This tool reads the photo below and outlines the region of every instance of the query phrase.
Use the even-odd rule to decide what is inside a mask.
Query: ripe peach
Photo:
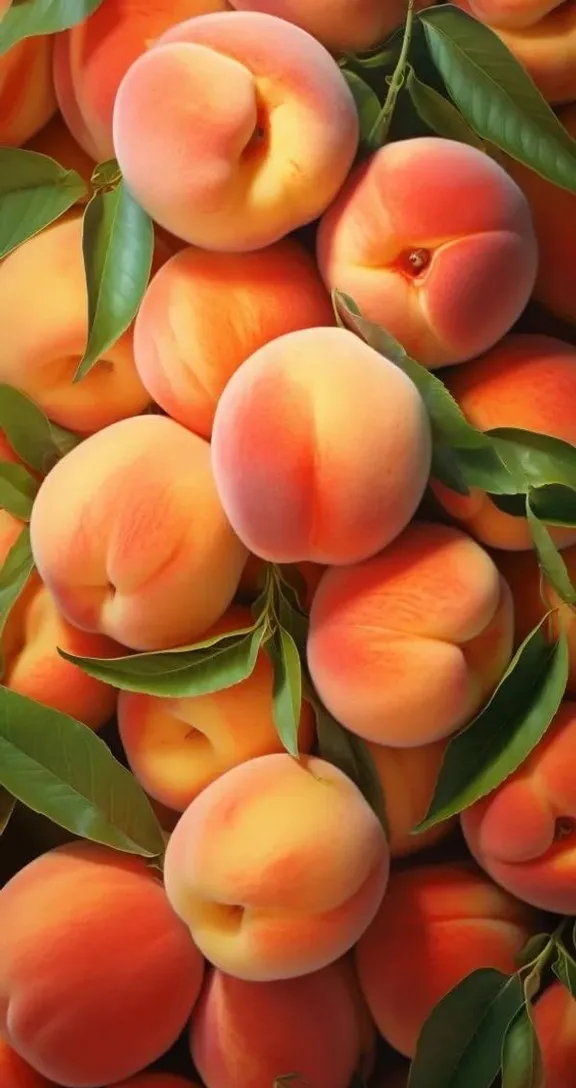
[[[366,318],[386,328],[422,364],[431,369],[462,362],[489,348],[508,332],[529,300],[537,272],[537,247],[527,201],[516,184],[494,160],[475,148],[446,139],[424,137],[387,144],[357,167],[320,224],[317,241],[318,265],[328,287],[350,294]]]
[[[24,528],[24,523],[6,511],[0,508],[0,567],[4,563],[11,548],[15,544]]]
[[[534,1004],[533,1018],[541,1050],[545,1079],[544,1083],[551,1088],[573,1088],[576,1063],[576,1003],[568,990],[558,983],[553,983]]]
[[[393,874],[377,915],[357,944],[356,959],[360,984],[379,1031],[391,1046],[407,1057],[413,1056],[420,1030],[435,1005],[462,979],[478,967],[492,967],[511,974],[515,968],[515,958],[538,923],[537,915],[496,886],[467,863],[460,864],[420,866]]]
[[[308,756],[297,762],[285,753],[262,756],[230,770],[206,788],[183,814],[170,839],[166,854],[164,878],[169,901],[188,926],[199,948],[214,965],[235,977],[258,982],[292,978],[318,970],[348,952],[373,917],[386,888],[389,862],[388,850],[381,824],[354,784],[332,764]]]
[[[405,20],[406,4],[401,0],[388,0],[384,4],[377,0],[318,0],[313,5],[307,0],[231,0],[232,6],[239,11],[258,11],[277,16],[301,27],[333,52],[356,52],[368,50],[382,42]],[[425,6],[425,0],[417,0],[416,8]]]
[[[484,432],[497,428],[516,428],[551,435],[571,444],[576,444],[576,417],[571,409],[576,393],[576,348],[552,337],[530,334],[512,334],[484,356],[448,373],[444,380],[469,422]],[[434,492],[448,513],[481,542],[495,548],[519,551],[533,548],[532,539],[526,519],[502,513],[487,495],[475,488],[468,496],[461,496],[439,483],[433,482]],[[559,546],[576,543],[576,529],[552,529],[552,535]]]
[[[322,564],[347,564],[373,555],[396,537],[412,517],[422,497],[430,469],[430,427],[425,407],[413,383],[396,367],[347,330],[320,327],[287,334],[254,353],[231,378],[216,409],[212,442],[212,460],[218,492],[234,529],[253,553],[274,562],[289,563],[307,560]]]
[[[571,272],[576,241],[576,195],[553,185],[534,172],[512,159],[506,159],[506,169],[522,190],[529,203],[534,223],[539,249],[539,265],[534,297],[553,314],[561,319],[576,324],[576,299],[572,284]],[[576,138],[576,103],[559,111],[559,117],[571,137]]]
[[[139,1074],[132,1078],[112,1086],[110,1088],[199,1088],[199,1085],[183,1077],[163,1072],[150,1072]]]
[[[193,18],[165,32],[149,51],[135,60],[120,84],[114,107],[113,133],[116,156],[133,195],[160,225],[188,242],[208,249],[239,252],[264,247],[318,217],[335,197],[354,160],[358,142],[358,117],[353,97],[337,65],[322,45],[300,28],[265,13],[229,11]]]
[[[31,516],[32,549],[38,570],[64,616],[81,630],[102,633],[135,650],[150,650],[177,646],[201,636],[226,610],[236,590],[247,553],[230,528],[218,499],[211,470],[209,445],[165,416],[147,415],[119,422],[91,436],[60,460],[41,484]]]
[[[50,419],[77,432],[90,433],[124,417],[137,414],[146,408],[151,399],[139,379],[134,363],[130,331],[126,332],[104,355],[85,378],[73,384],[72,379],[84,351],[87,333],[87,303],[82,251],[82,216],[76,214],[57,222],[16,249],[0,265],[0,323],[4,329],[0,366],[0,381],[16,386],[38,403]],[[30,308],[30,286],[34,282],[42,285],[34,294],[34,308]]]
[[[85,842],[78,842],[48,852],[22,869],[0,892],[0,1028],[10,1045],[39,1072],[67,1088],[91,1088],[129,1077],[160,1057],[179,1036],[199,993],[203,971],[203,961],[185,928],[170,909],[159,880],[142,860]]]
[[[194,1013],[191,1029],[191,1051],[195,1066],[210,1088],[271,1088],[278,1078],[290,1073],[298,1073],[304,1083],[319,1088],[347,1088],[359,1064],[360,1038],[355,1006],[340,963],[334,963],[314,973],[279,981],[257,982],[242,981],[214,969],[209,975]]]
[[[46,123],[56,110],[56,100],[52,77],[53,36],[38,36],[21,40],[0,57],[0,146],[20,147]]]
[[[509,30],[521,30],[535,25],[544,17],[560,5],[561,0],[455,0],[456,5],[491,27]]]
[[[410,834],[428,811],[446,748],[447,742],[442,740],[435,743],[411,748],[395,748],[369,742],[368,746],[381,784],[384,798],[388,828],[388,841],[392,858],[409,855],[432,845],[445,836],[454,827],[454,821],[447,821],[418,836]]]
[[[229,379],[251,354],[280,335],[300,329],[334,324],[331,302],[312,259],[300,244],[291,239],[285,239],[254,253],[233,254],[213,253],[188,247],[171,258],[153,278],[142,303],[135,325],[134,352],[140,378],[153,399],[173,418],[202,437],[210,438],[216,405]]]
[[[361,564],[325,572],[312,604],[307,663],[319,695],[332,714],[353,732],[376,743],[402,748],[418,747],[448,736],[471,719],[495,688],[511,657],[513,634],[513,618],[510,591],[487,553],[461,531],[440,524],[412,523],[396,541],[376,557]],[[385,683],[375,683],[377,677],[385,677]]]
[[[57,113],[49,123],[40,130],[26,145],[27,149],[46,155],[52,158],[68,170],[74,170],[89,184],[95,165],[95,160],[89,157],[76,141],[67,126],[61,114]],[[82,202],[86,203],[88,199],[88,193]],[[60,35],[56,39],[57,43]]]
[[[0,1082],[3,1088],[56,1088],[22,1059],[8,1044],[0,1034]]]
[[[253,673],[248,679],[230,688],[204,696],[178,699],[154,697],[125,691],[120,694],[118,716],[120,735],[131,769],[148,793],[173,810],[182,812],[206,786],[232,767],[258,756],[285,751],[274,724],[273,707],[274,674],[271,662],[265,651],[261,649]],[[209,637],[251,626],[252,619],[249,610],[233,606],[205,635]],[[309,751],[314,737],[314,713],[309,703],[303,702],[300,721],[299,744],[301,751]]]
[[[576,99],[576,3],[572,0],[566,0],[536,22],[523,29],[497,31],[504,43],[526,69],[543,96],[554,106],[570,103]]]
[[[576,889],[574,880],[576,819],[576,781],[573,751],[576,744],[576,703],[566,701],[561,706],[548,732],[521,767],[497,789],[461,814],[461,823],[468,846],[476,860],[496,882],[519,898],[542,909],[561,914],[576,914]]]

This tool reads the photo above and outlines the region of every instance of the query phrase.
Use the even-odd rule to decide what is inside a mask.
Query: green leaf
[[[387,837],[389,832],[386,814],[385,799],[379,777],[369,749],[363,740],[343,727],[315,697],[312,702],[315,711],[318,753],[321,758],[334,764],[354,782],[379,819]]]
[[[526,514],[529,524],[534,546],[540,567],[547,580],[556,592],[562,601],[570,605],[576,605],[576,590],[572,584],[568,570],[561,554],[556,547],[545,525],[537,518],[532,509],[530,494],[526,499]]]
[[[0,787],[0,836],[4,833],[12,815],[16,804],[16,799],[2,787]]]
[[[473,146],[482,150],[484,146],[482,142],[465,121],[461,114],[452,103],[436,90],[422,82],[417,77],[413,68],[409,69],[405,85],[415,108],[418,114],[427,127],[441,137],[453,140]]]
[[[562,945],[557,944],[556,950],[557,956],[556,960],[553,966],[553,970],[556,976],[562,984],[570,993],[573,998],[576,999],[576,962],[573,958]]]
[[[262,641],[264,627],[256,622],[252,627],[210,638],[192,646],[165,651],[141,653],[108,659],[82,657],[70,654],[59,648],[60,655],[80,667],[85,672],[122,690],[173,697],[184,697],[208,694],[234,686],[252,674]]]
[[[85,352],[74,378],[75,382],[85,376],[104,353],[127,329],[135,317],[149,281],[154,247],[154,234],[152,220],[135,201],[122,180],[111,189],[97,191],[86,207],[83,220],[83,251],[88,297],[88,337]]]
[[[15,0],[0,22],[0,56],[18,42],[25,38],[56,33],[81,23],[97,9],[102,0]]]
[[[522,968],[530,966],[535,963],[544,952],[551,945],[551,935],[543,933],[531,936],[521,951],[515,958],[516,967]]]
[[[531,489],[530,493],[532,509],[539,519],[547,525],[555,525],[572,527],[576,526],[576,491],[572,488],[557,484],[551,484]]]
[[[547,435],[514,428],[499,428],[486,432],[500,459],[507,467],[511,475],[523,482],[523,493],[530,487],[537,488],[547,485],[562,485],[576,492],[576,447],[559,439]]]
[[[419,833],[462,811],[495,789],[523,763],[543,737],[556,714],[565,693],[568,676],[568,647],[564,633],[552,646],[544,639],[543,628],[548,619],[547,615],[522,643],[490,700],[473,721],[449,742],[427,815],[414,832]]]
[[[151,857],[160,855],[164,848],[162,831],[148,800],[134,776],[114,758],[107,746],[93,731],[70,717],[35,702],[0,686],[0,784],[26,806],[74,834],[128,853]]]
[[[299,753],[298,742],[298,735],[302,703],[302,666],[297,646],[289,632],[280,627],[271,639],[266,640],[264,647],[272,663],[274,675],[273,696],[273,710],[276,729],[283,746],[290,755],[298,757]]]
[[[60,217],[87,192],[86,182],[74,171],[65,169],[49,157],[32,151],[13,148],[0,148],[0,260]],[[22,0],[11,7],[0,24],[0,33],[10,13],[19,9],[26,0]]]
[[[301,656],[305,661],[309,624],[309,619],[301,604],[299,595],[296,589],[288,580],[289,575],[282,572],[281,568],[277,568],[277,574],[278,600],[277,604],[278,620],[282,628],[291,635]],[[290,571],[290,576],[295,572]]]
[[[4,564],[0,570],[0,639],[3,633],[11,611],[27,584],[34,568],[34,561],[31,548],[29,527],[25,526],[5,558]]]
[[[525,1006],[517,1014],[510,1024],[504,1038],[502,1052],[502,1081],[501,1088],[545,1088],[544,1072],[539,1042],[530,1013],[529,1007]]]
[[[37,493],[39,486],[38,482],[24,466],[16,463],[0,461],[0,508],[17,518],[28,521],[31,514],[34,499]]]
[[[380,114],[381,104],[376,94],[368,84],[355,72],[344,69],[343,75],[353,95],[357,108],[360,130],[360,139],[362,143],[369,144],[370,135]]]
[[[491,968],[480,968],[465,978],[442,999],[429,1016],[421,1031],[409,1077],[408,1088],[490,1088],[500,1069],[502,1044],[508,1025],[525,1003],[521,981],[517,975],[509,976]]]
[[[452,5],[445,4],[427,9],[419,15],[430,53],[452,99],[465,120],[478,135],[553,183],[576,193],[576,146],[525,70],[495,33],[474,18]]]
[[[28,396],[12,386],[0,383],[0,426],[14,452],[33,470],[44,475],[48,472],[59,459],[80,442],[79,437],[49,421],[40,408]]]

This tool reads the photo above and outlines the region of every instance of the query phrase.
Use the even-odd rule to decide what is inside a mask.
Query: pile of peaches
[[[0,891],[0,1088],[350,1088],[404,1088],[424,1023],[448,991],[479,967],[514,974],[523,947],[557,916],[576,916],[576,647],[574,613],[542,575],[527,518],[510,514],[477,487],[461,495],[434,476],[434,431],[422,395],[408,375],[355,332],[335,300],[345,297],[443,381],[469,422],[481,431],[510,426],[576,444],[576,198],[507,158],[434,135],[401,140],[362,153],[358,109],[339,57],[379,46],[405,18],[402,0],[103,0],[82,23],[62,33],[26,38],[0,57],[0,145],[39,151],[89,180],[96,164],[114,158],[132,196],[156,225],[151,277],[134,321],[79,382],[73,379],[85,347],[88,323],[81,204],[23,242],[0,262],[0,384],[18,390],[75,440],[47,473],[36,471],[31,513],[0,510],[0,558],[5,566],[28,530],[32,561],[17,601],[2,606],[3,687],[109,737],[148,797],[164,830],[166,854],[153,862],[77,836],[20,867]],[[460,814],[420,834],[449,742],[487,705],[522,642],[550,611],[546,637],[565,632],[571,661],[565,697],[549,729],[515,773]],[[571,133],[576,130],[576,4],[551,0],[462,0],[463,7],[502,36]],[[278,670],[264,639],[237,680],[176,694],[177,651],[254,630],[254,609],[271,577],[299,598],[302,638],[283,633],[284,695],[296,716],[295,746],[278,725]],[[546,1088],[576,1086],[576,1003],[557,979],[533,1006]],[[363,746],[379,783],[385,818],[317,742],[318,707]],[[107,660],[153,654],[147,679],[114,684],[73,658]],[[555,526],[549,533],[576,580],[576,528]],[[549,323],[532,332],[517,322],[536,300]],[[177,1074],[160,1061],[183,1038],[187,1058]],[[1,436],[1,462],[25,468],[7,433]],[[162,664],[166,695],[151,680],[154,660]]]

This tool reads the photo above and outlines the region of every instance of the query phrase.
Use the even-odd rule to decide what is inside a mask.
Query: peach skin
[[[555,982],[546,990],[533,1006],[533,1019],[540,1045],[546,1088],[574,1088],[574,1074],[576,1067],[576,1003],[567,989],[559,983]]]
[[[3,1088],[58,1088],[47,1080],[20,1057],[8,1044],[2,1035],[0,1035],[0,1082]]]
[[[41,129],[26,145],[27,149],[47,156],[53,159],[68,170],[75,170],[85,181],[88,186],[95,166],[95,160],[88,156],[76,141],[67,126],[61,114],[57,113],[48,124]],[[89,198],[88,192],[81,202],[85,204]],[[60,35],[56,35],[57,43]]]
[[[576,392],[576,348],[552,337],[534,334],[512,334],[486,355],[446,374],[443,379],[469,422],[482,431],[498,428],[518,428],[559,438],[572,445],[576,444],[576,416],[572,410]],[[533,548],[532,537],[526,519],[505,514],[496,507],[491,498],[478,489],[472,489],[468,496],[462,496],[433,480],[433,490],[446,511],[479,541],[493,548],[516,551]],[[563,547],[576,542],[576,528],[552,528],[551,533],[557,545]]]
[[[249,550],[262,558],[282,564],[305,560],[322,564],[347,564],[366,558],[387,545],[404,529],[419,505],[429,476],[431,449],[430,426],[426,410],[416,387],[399,369],[345,329],[317,328],[286,334],[259,350],[232,376],[217,406],[212,437],[212,460],[218,492],[230,522]]]
[[[118,721],[121,740],[131,769],[146,791],[172,810],[182,812],[206,786],[228,770],[255,757],[284,750],[274,723],[273,706],[274,675],[271,662],[265,651],[261,649],[252,675],[235,686],[209,695],[178,699],[155,697],[124,691],[119,694]],[[253,621],[249,609],[233,607],[205,634],[206,638],[249,627]],[[303,701],[300,720],[299,749],[308,752],[314,740],[314,713],[310,704]]]
[[[563,0],[455,0],[456,5],[493,29],[520,30],[533,26],[560,5]]]
[[[347,1088],[359,1063],[360,1041],[355,1005],[338,962],[313,973],[280,981],[260,982],[243,981],[213,969],[208,975],[203,991],[195,1009],[191,1029],[191,1052],[194,1063],[203,1080],[212,1088],[270,1088],[283,1076],[296,1072],[304,1084],[319,1088]]]
[[[476,860],[494,881],[522,900],[544,910],[560,914],[576,914],[576,773],[576,758],[573,753],[576,743],[576,703],[566,701],[561,706],[548,732],[521,767],[497,789],[461,814],[460,820],[469,849]]]
[[[527,201],[518,186],[493,159],[471,146],[435,137],[424,137],[389,143],[357,167],[321,221],[317,238],[318,265],[328,287],[352,296],[364,317],[384,327],[423,365],[431,369],[460,363],[486,350],[506,334],[524,309],[533,289],[537,268],[537,246]]]
[[[214,253],[190,247],[182,250],[169,260],[152,279],[142,303],[135,323],[134,352],[139,375],[150,396],[170,416],[200,436],[210,439],[216,405],[229,379],[255,351],[283,334],[301,329],[335,324],[331,302],[312,259],[300,244],[291,239],[285,239],[254,253],[232,254]],[[224,294],[227,306],[221,306]]]
[[[566,0],[536,22],[525,28],[516,30],[498,30],[499,35],[504,43],[527,71],[545,99],[554,106],[572,103],[576,98],[576,3],[572,0]]]
[[[468,536],[456,529],[439,524],[413,523],[391,546],[367,562],[325,572],[312,603],[307,654],[311,677],[323,703],[344,726],[369,741],[398,748],[418,747],[445,738],[467,723],[489,697],[510,662],[513,638],[513,613],[510,591],[488,554]],[[377,676],[386,677],[386,683],[375,683]]]
[[[308,0],[231,0],[232,6],[239,11],[257,11],[277,16],[299,26],[325,45],[333,53],[347,52],[352,53],[369,50],[381,43],[398,27],[403,23],[406,15],[406,3],[402,0],[388,0],[384,3],[379,0],[315,0],[314,4]],[[427,0],[416,0],[416,9],[425,7]]]
[[[320,43],[296,26],[265,13],[232,11],[200,16],[173,27],[130,67],[119,87],[114,106],[113,135],[116,156],[131,192],[157,223],[175,235],[205,249],[238,252],[264,247],[318,217],[336,196],[352,165],[358,145],[359,129],[355,101],[337,64]]]
[[[21,40],[0,57],[0,146],[21,147],[44,125],[56,111],[56,100],[52,76],[53,36],[38,36]],[[0,11],[0,19],[4,13]]]
[[[165,889],[174,909],[187,924],[197,945],[212,964],[237,978],[255,982],[268,982],[308,974],[328,965],[350,949],[376,913],[388,880],[389,852],[380,822],[351,780],[330,763],[309,756],[297,761],[286,754],[271,754],[238,765],[207,787],[183,814],[168,843],[164,873]]]
[[[0,1030],[14,1049],[40,1073],[65,1088],[93,1088],[127,1078],[156,1060],[174,1043],[184,1027],[200,991],[204,964],[186,929],[170,909],[159,878],[142,860],[85,842],[78,842],[47,852],[21,870],[0,891]]]
[[[404,857],[433,845],[451,831],[456,821],[447,821],[416,837],[410,833],[424,818],[430,805],[446,748],[448,743],[442,740],[435,743],[409,748],[395,748],[367,742],[380,781],[384,798],[388,830],[388,841],[392,858]]]
[[[421,866],[393,874],[377,915],[357,944],[356,961],[361,988],[380,1033],[391,1046],[405,1056],[412,1058],[422,1026],[436,1004],[460,981],[477,968],[492,967],[511,974],[515,969],[515,958],[533,932],[538,931],[538,914],[496,886],[472,866],[463,864]]]
[[[30,523],[33,554],[38,571],[66,619],[82,630],[102,634],[134,650],[169,649],[198,638],[223,614],[233,598],[247,553],[233,532],[218,499],[211,470],[209,445],[165,416],[147,415],[119,422],[85,440],[58,463],[43,481],[35,500]]]

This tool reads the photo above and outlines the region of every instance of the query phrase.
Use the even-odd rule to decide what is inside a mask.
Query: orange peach
[[[431,369],[463,362],[488,349],[509,331],[529,300],[537,272],[537,247],[527,201],[518,186],[492,158],[470,146],[432,136],[389,143],[357,167],[320,223],[317,241],[318,265],[328,287],[351,295],[365,317],[391,332],[420,363]]]
[[[558,983],[553,983],[536,1002],[533,1009],[533,1019],[540,1045],[546,1088],[573,1088],[576,1065],[576,1002],[567,989]]]
[[[95,165],[95,160],[88,156],[76,141],[67,126],[61,114],[57,113],[49,123],[40,130],[26,145],[27,149],[50,157],[69,170],[74,170],[89,184]],[[82,202],[86,203],[88,199],[88,193]],[[58,42],[60,35],[55,39]]]
[[[90,156],[99,162],[113,157],[112,119],[115,96],[124,75],[132,63],[149,48],[162,33],[174,25],[195,16],[229,9],[228,0],[155,0],[154,4],[143,4],[135,0],[103,0],[99,7],[86,19],[71,29],[57,36],[54,53],[54,76],[59,105],[67,124],[78,142]]]
[[[8,1044],[0,1034],[0,1082],[3,1088],[57,1088],[22,1059]]]
[[[491,27],[509,30],[523,29],[534,25],[560,5],[563,0],[455,0],[456,5]]]
[[[273,701],[274,674],[271,662],[265,650],[260,650],[252,676],[235,686],[207,695],[180,699],[155,697],[126,691],[121,692],[118,705],[118,721],[121,739],[132,771],[148,793],[173,810],[182,812],[207,785],[229,769],[255,757],[284,750],[274,722]],[[206,638],[251,626],[250,610],[233,607],[206,633]],[[309,751],[314,738],[314,713],[309,703],[303,701],[300,721],[299,750]]]
[[[515,969],[515,958],[538,924],[538,916],[523,904],[518,902],[466,863],[449,865],[422,866],[393,874],[377,915],[358,943],[356,957],[360,984],[377,1027],[388,1043],[405,1056],[413,1056],[421,1028],[434,1007],[456,984],[475,969],[491,967],[511,974]]]
[[[534,298],[545,306],[555,316],[576,325],[576,302],[571,273],[576,242],[576,195],[553,185],[538,174],[512,159],[506,159],[506,169],[523,191],[530,206],[538,242],[539,254],[539,266],[534,294]],[[572,104],[559,111],[558,115],[570,136],[576,139],[576,104]]]
[[[93,1088],[129,1077],[160,1057],[175,1041],[185,1025],[199,993],[204,963],[183,925],[170,909],[159,878],[141,860],[82,841],[47,852],[20,871],[0,892],[0,1028],[10,1045],[38,1071],[66,1088]]]
[[[315,0],[314,4],[307,0],[231,0],[232,6],[239,11],[257,11],[277,16],[301,27],[333,52],[356,52],[368,50],[382,42],[405,20],[406,4],[403,0],[388,0],[384,3],[379,0]],[[425,6],[426,0],[417,0],[416,8]]]
[[[0,57],[0,146],[20,147],[42,127],[56,111],[56,100],[52,76],[53,36],[38,36],[21,40]]]
[[[201,1088],[198,1084],[180,1076],[163,1072],[150,1072],[148,1073],[142,1073],[126,1081],[111,1086],[111,1088]]]
[[[550,729],[519,769],[494,791],[461,814],[461,825],[471,853],[493,880],[522,900],[547,911],[563,914],[576,914],[575,848],[576,828],[576,747],[576,703],[566,701],[561,706]]]
[[[120,85],[114,106],[113,133],[116,156],[132,193],[158,224],[184,240],[207,249],[235,252],[262,248],[318,217],[336,196],[354,160],[358,142],[358,117],[354,99],[337,65],[325,48],[300,28],[265,13],[229,11],[194,18],[172,28],[131,65]]]
[[[500,428],[517,428],[552,436],[576,445],[576,417],[572,411],[576,390],[576,348],[552,337],[532,334],[512,334],[486,355],[446,374],[443,379],[469,422],[482,431]],[[468,496],[459,495],[442,484],[433,482],[434,492],[448,513],[481,542],[495,548],[521,551],[533,548],[532,537],[526,519],[503,513],[483,491],[473,488]],[[576,543],[576,529],[556,528],[551,533],[559,547]]]
[[[164,878],[168,899],[188,926],[198,947],[215,966],[237,978],[258,982],[294,978],[320,969],[348,952],[374,916],[388,882],[389,853],[381,824],[354,784],[336,767],[318,758],[304,757],[298,762],[286,754],[271,754],[238,765],[207,787],[185,811],[167,844]]]
[[[12,0],[0,0],[0,20],[7,11],[11,7]]]
[[[435,743],[413,748],[395,748],[367,742],[381,784],[385,805],[388,829],[388,841],[392,858],[401,857],[414,853],[434,844],[448,833],[454,825],[454,821],[447,821],[420,835],[411,835],[412,831],[425,816],[431,802],[446,748],[447,742],[442,740]]]
[[[576,0],[565,0],[538,21],[523,29],[497,31],[503,42],[522,64],[544,97],[554,106],[571,103],[576,99]]]
[[[78,432],[89,433],[144,410],[151,401],[139,378],[133,359],[131,336],[129,331],[111,346],[86,377],[74,384],[72,379],[84,352],[87,334],[87,303],[82,251],[82,216],[76,214],[57,222],[16,249],[0,265],[0,323],[4,329],[0,366],[0,381],[17,387],[33,399],[54,422]],[[30,301],[32,284],[38,284],[32,309]]]
[[[31,515],[32,550],[39,573],[66,619],[82,630],[101,633],[135,650],[149,650],[173,647],[198,638],[225,612],[237,588],[246,553],[227,522],[214,485],[208,444],[166,417],[150,414],[122,421],[91,436],[60,460],[41,484]]]
[[[4,563],[9,552],[20,536],[24,528],[24,523],[6,511],[0,508],[0,567]]]
[[[293,239],[285,239],[254,253],[232,254],[213,253],[188,247],[171,258],[152,279],[142,303],[135,323],[134,352],[140,378],[153,399],[173,418],[202,437],[210,438],[216,405],[229,379],[251,354],[282,334],[305,328],[334,324],[331,300],[308,253]]]
[[[424,492],[430,468],[430,426],[424,405],[413,383],[400,370],[347,330],[336,328],[317,328],[286,334],[259,350],[232,376],[216,408],[212,440],[212,460],[218,492],[232,526],[249,549],[262,558],[285,564],[305,560],[323,564],[347,564],[366,558],[387,545],[404,529],[416,510]]]
[[[271,1088],[280,1077],[290,1073],[298,1073],[304,1084],[320,1088],[347,1088],[359,1063],[360,1041],[355,1005],[338,962],[302,977],[268,982],[243,981],[215,970],[208,975],[205,986],[195,1010],[191,1028],[191,1051],[194,1063],[204,1081],[212,1088]]]
[[[413,523],[396,541],[376,557],[363,563],[325,572],[312,604],[307,663],[318,694],[332,714],[348,728],[369,741],[400,748],[417,747],[447,737],[469,721],[491,694],[510,660],[513,637],[513,614],[510,591],[487,553],[461,531],[439,524]]]

